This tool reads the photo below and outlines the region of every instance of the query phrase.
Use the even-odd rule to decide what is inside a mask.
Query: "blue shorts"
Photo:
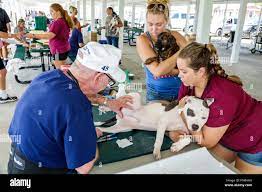
[[[249,153],[241,152],[236,151],[220,143],[219,144],[231,151],[235,152],[240,159],[250,164],[257,166],[262,167],[262,152],[255,153],[253,154]]]
[[[178,98],[178,94],[179,90],[180,87],[178,87],[175,93],[162,93],[155,90],[149,87],[147,87],[147,92],[146,97],[147,101],[161,100],[170,101],[176,100]]]

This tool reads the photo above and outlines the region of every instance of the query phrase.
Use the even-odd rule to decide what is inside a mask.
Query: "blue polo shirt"
[[[12,135],[11,139],[14,139],[17,134],[21,140],[21,144],[17,138],[18,143],[17,147],[27,158],[38,165],[49,168],[64,168],[75,169],[89,162],[95,158],[96,150],[96,134],[93,122],[91,103],[79,88],[75,82],[70,79],[60,70],[54,70],[42,74],[33,80],[17,104],[16,108],[9,130],[9,135]]]

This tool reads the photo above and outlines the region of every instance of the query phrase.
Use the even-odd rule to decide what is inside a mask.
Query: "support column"
[[[125,4],[125,0],[118,0],[118,4],[119,16],[121,20],[123,23],[124,25],[124,12]],[[121,27],[119,33],[119,48],[122,49],[123,49],[123,28],[125,27]]]
[[[145,20],[144,27],[144,32],[147,32],[147,14],[146,16],[147,10],[147,2],[145,5],[145,12],[144,19],[145,17],[144,22]]]
[[[82,8],[83,12],[83,24],[86,24],[87,20],[86,8],[87,6],[86,5],[86,1],[88,0],[83,0],[83,10]]]
[[[204,43],[209,43],[209,39],[210,27],[212,16],[212,8],[213,2],[212,0],[208,1],[204,0],[200,0],[199,9],[198,21],[197,32],[197,36],[196,38],[197,42]]]
[[[107,13],[106,15],[107,4],[107,0],[102,0],[102,13],[101,11],[102,15],[101,24],[102,27],[105,26],[106,19]],[[101,39],[104,40],[106,39],[105,34],[105,30],[104,28],[101,32]]]
[[[246,13],[247,6],[248,0],[240,0],[240,8],[239,10],[237,24],[235,34],[232,51],[231,56],[230,63],[237,63],[239,62],[239,58],[241,43],[243,29]]]
[[[81,2],[80,1],[82,0],[78,0],[77,3],[77,8],[78,14],[78,18],[80,18],[80,12],[81,14],[80,6],[81,8],[80,4]]]
[[[189,24],[190,14],[190,8],[191,4],[190,2],[187,6],[187,14],[185,28],[185,33],[188,33]]]
[[[195,14],[194,22],[193,27],[193,32],[196,33],[197,33],[198,18],[199,12],[199,8],[200,0],[196,0],[195,11],[196,11]]]
[[[94,32],[95,30],[95,0],[90,0],[90,4],[91,4],[90,8],[91,10],[90,9],[91,15],[91,31]]]
[[[224,13],[223,24],[222,29],[221,40],[221,42],[223,37],[224,31],[224,27],[226,19],[226,14],[228,7],[228,2],[227,0],[225,9]]]
[[[132,14],[131,27],[135,27],[135,13],[136,15],[135,10],[136,7],[134,1],[132,4]]]
[[[261,6],[260,13],[258,21],[258,26],[257,24],[258,28],[257,26],[257,31],[256,31],[258,35],[261,24],[259,23],[261,23],[262,9],[262,4]]]

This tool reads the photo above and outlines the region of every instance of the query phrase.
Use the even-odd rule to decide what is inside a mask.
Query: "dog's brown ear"
[[[146,59],[147,60],[143,63],[146,65],[150,65],[151,63],[156,61],[159,62],[159,61],[158,57],[153,57]]]
[[[175,101],[171,101],[170,104],[169,104],[165,106],[165,111],[169,111],[176,107],[179,103],[179,101],[177,100],[173,100]]]

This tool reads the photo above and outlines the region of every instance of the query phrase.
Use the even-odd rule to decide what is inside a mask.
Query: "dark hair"
[[[112,12],[113,16],[117,16],[117,15],[114,11],[112,7],[108,7],[107,9],[110,9]]]
[[[25,23],[25,20],[21,18],[18,20],[18,25],[22,23]]]
[[[63,8],[60,4],[56,3],[54,3],[49,6],[56,11],[59,11],[61,14],[63,18],[63,20],[64,18],[69,28],[73,28],[74,25],[72,20],[70,16],[69,16],[67,11],[63,9]]]
[[[189,59],[188,67],[192,68],[193,70],[198,71],[201,67],[205,68],[208,75],[210,75],[214,73],[220,76],[238,84],[242,86],[243,85],[241,79],[237,76],[234,75],[228,76],[225,71],[221,66],[219,62],[218,57],[217,51],[213,44],[203,44],[195,42],[192,42],[182,49],[178,56],[178,58],[187,59]]]

